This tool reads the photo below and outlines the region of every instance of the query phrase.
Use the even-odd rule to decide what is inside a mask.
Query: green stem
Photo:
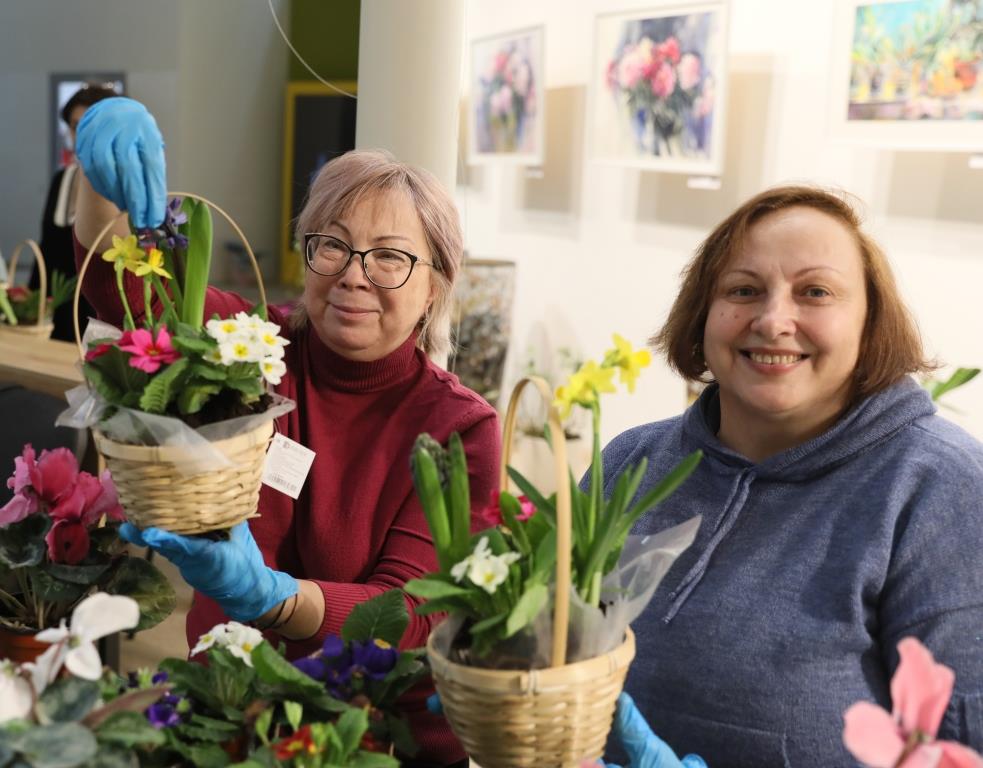
[[[26,607],[12,595],[0,588],[0,600],[7,601],[8,605],[15,609],[15,610],[26,611]]]
[[[145,323],[150,325],[151,332],[155,334],[154,319],[151,303],[151,286],[150,281],[145,278],[143,282],[144,306],[145,315],[144,317]]]
[[[177,311],[160,278],[157,274],[152,273],[152,278],[158,297],[165,309],[165,313],[170,312],[177,318]],[[168,329],[173,333],[175,328]]]
[[[136,327],[128,302],[124,287],[124,274],[125,268],[122,261],[116,261],[116,279],[118,290],[125,315],[124,320],[124,330],[134,330]]]
[[[596,399],[591,405],[592,423],[592,441],[591,492],[586,523],[587,527],[586,536],[588,542],[593,542],[597,521],[603,498],[603,467],[601,461],[600,436],[600,402]],[[590,547],[588,543],[588,551]]]

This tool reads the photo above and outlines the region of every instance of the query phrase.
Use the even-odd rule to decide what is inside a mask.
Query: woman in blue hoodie
[[[740,207],[708,236],[684,274],[683,285],[665,324],[652,341],[684,378],[709,382],[701,397],[682,416],[634,428],[614,439],[602,455],[608,479],[646,456],[650,469],[639,495],[692,450],[702,449],[706,457],[681,490],[640,521],[634,532],[651,535],[701,513],[702,524],[694,545],[678,559],[635,626],[638,648],[626,688],[667,748],[652,738],[647,765],[678,765],[675,754],[698,753],[713,768],[822,767],[856,765],[842,744],[843,711],[860,699],[891,707],[889,682],[898,662],[897,643],[913,635],[956,674],[955,691],[938,735],[983,749],[983,445],[937,414],[929,396],[909,375],[930,369],[916,328],[902,302],[885,255],[861,229],[857,215],[842,198],[817,188],[795,186],[767,190]]]

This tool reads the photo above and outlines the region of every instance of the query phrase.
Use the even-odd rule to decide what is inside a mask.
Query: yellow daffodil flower
[[[577,404],[588,407],[597,401],[599,394],[606,392],[614,392],[615,388],[611,381],[614,374],[614,368],[598,366],[595,361],[586,361],[569,379],[565,386],[561,386],[557,389],[554,403],[559,410],[561,419],[568,418],[573,405]]]
[[[170,279],[171,275],[163,268],[164,258],[163,253],[159,250],[153,247],[140,262],[135,266],[134,273],[138,276],[142,277],[152,273]]]
[[[635,383],[641,369],[651,364],[651,353],[645,349],[635,351],[627,340],[618,334],[613,334],[615,349],[610,351],[605,358],[620,369],[620,380],[627,388],[630,393],[635,391]]]
[[[131,234],[124,238],[113,235],[112,240],[113,246],[105,251],[102,255],[104,261],[122,264],[122,268],[135,272],[137,265],[143,261],[144,253],[137,243],[137,237]]]

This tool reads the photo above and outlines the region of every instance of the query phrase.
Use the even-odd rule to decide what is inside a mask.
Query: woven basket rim
[[[51,335],[55,324],[50,319],[41,324],[33,323],[21,323],[15,326],[7,323],[0,323],[0,330],[23,334],[38,335]]]
[[[561,666],[538,669],[513,669],[499,670],[464,665],[451,661],[436,649],[434,641],[440,631],[440,626],[430,634],[426,648],[434,675],[448,681],[485,690],[517,694],[537,692],[567,687],[592,681],[609,675],[621,668],[627,668],[635,656],[635,637],[630,627],[626,628],[625,639],[619,646],[604,654]]]
[[[123,443],[113,440],[97,429],[92,429],[99,453],[107,457],[137,462],[182,464],[188,461],[187,448],[180,446],[146,446]],[[269,440],[274,430],[274,423],[271,419],[246,432],[227,438],[211,442],[212,446],[226,454],[233,454]]]

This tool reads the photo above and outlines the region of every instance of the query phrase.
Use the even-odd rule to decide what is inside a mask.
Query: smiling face
[[[408,338],[423,316],[433,299],[430,267],[416,264],[407,282],[397,290],[378,288],[366,278],[359,257],[355,256],[343,273],[329,277],[307,270],[303,299],[310,321],[322,342],[333,351],[351,360],[368,361],[380,359],[396,349]],[[363,198],[346,214],[334,220],[322,223],[317,231],[338,237],[357,250],[388,246],[409,252],[427,262],[432,260],[420,219],[409,195],[401,191],[380,191]]]
[[[835,218],[813,208],[798,206],[766,215],[750,228],[743,248],[731,258],[718,279],[704,329],[703,352],[708,367],[720,385],[721,439],[727,444],[741,441],[739,435],[776,429],[796,438],[792,444],[822,433],[840,414],[849,401],[867,310],[864,268],[859,248],[852,232]]]

